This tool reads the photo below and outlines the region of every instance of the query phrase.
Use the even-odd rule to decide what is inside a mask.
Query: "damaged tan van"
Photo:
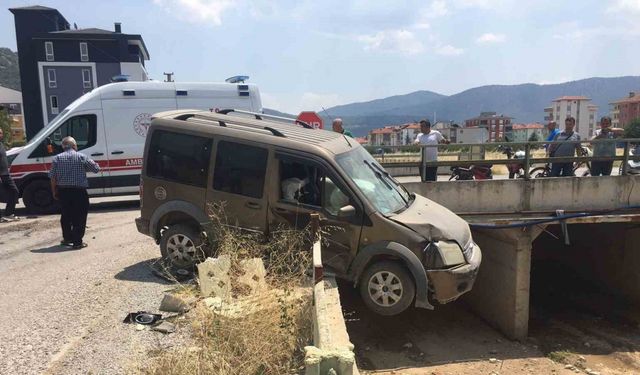
[[[209,203],[225,202],[225,212],[231,222],[244,229],[266,234],[283,225],[298,226],[306,224],[311,213],[319,213],[322,226],[330,228],[323,244],[322,259],[326,270],[354,283],[369,308],[382,315],[396,315],[411,306],[432,309],[434,303],[447,303],[472,289],[481,261],[481,251],[472,238],[468,224],[446,208],[424,197],[408,191],[386,172],[363,147],[351,138],[334,132],[312,129],[303,123],[261,114],[230,110],[215,113],[183,110],[155,114],[146,140],[141,185],[141,217],[136,220],[138,230],[156,240],[165,259],[177,267],[191,267],[201,259],[198,255],[209,220],[206,213]]]

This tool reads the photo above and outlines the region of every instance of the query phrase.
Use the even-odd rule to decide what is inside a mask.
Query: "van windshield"
[[[61,123],[61,119],[65,117],[65,116],[69,111],[69,109],[65,109],[57,115],[54,119],[42,128],[36,135],[31,138],[27,144],[28,145],[40,141],[40,139],[44,133],[53,127],[57,126],[60,121]]]
[[[382,214],[387,215],[394,213],[403,209],[409,205],[411,197],[406,190],[382,168],[374,158],[362,147],[358,147],[354,150],[340,155],[335,159],[349,177],[352,179],[361,191],[367,198]]]

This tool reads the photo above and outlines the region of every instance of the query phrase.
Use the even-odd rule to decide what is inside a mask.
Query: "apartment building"
[[[597,114],[598,106],[591,104],[591,99],[584,96],[563,96],[553,100],[551,106],[544,109],[545,114],[544,121],[555,121],[562,130],[564,126],[564,120],[568,117],[574,117],[576,120],[576,126],[575,131],[583,138],[589,138],[593,136],[597,126]]]
[[[123,34],[121,24],[115,22],[113,31],[96,28],[70,28],[70,24],[57,9],[40,6],[29,6],[9,9],[14,16],[23,99],[23,109],[25,120],[27,138],[31,138],[69,104],[82,95],[98,86],[109,83],[116,79],[124,79],[140,81],[149,79],[144,64],[149,58],[149,53],[141,36],[136,34]]]
[[[0,86],[0,110],[4,110],[6,111],[11,122],[12,141],[23,141],[25,136],[24,129],[24,122],[22,108],[22,96],[21,92],[6,87]]]
[[[634,92],[630,92],[628,97],[617,100],[610,103],[612,107],[611,113],[612,121],[612,125],[615,127],[625,127],[634,120],[640,118],[640,95]]]
[[[546,126],[542,124],[538,123],[531,123],[529,124],[513,124],[506,132],[506,137],[512,142],[526,142],[534,138],[539,141],[542,141],[546,139],[548,135],[548,130]]]
[[[505,127],[509,126],[513,118],[501,114],[499,115],[495,112],[481,112],[479,116],[465,120],[465,128],[470,127],[477,127],[486,128],[488,132],[488,141],[491,142],[499,141],[503,140],[505,133]]]

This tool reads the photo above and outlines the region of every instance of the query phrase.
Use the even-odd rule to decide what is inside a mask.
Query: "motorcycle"
[[[508,170],[510,179],[517,178],[524,178],[524,163],[519,161],[518,162],[510,163],[506,165]],[[514,152],[512,148],[508,146],[504,147],[500,146],[499,149],[503,151],[501,152],[506,155],[508,159],[520,160],[524,160],[525,156],[525,152],[521,150]]]
[[[627,162],[627,174],[640,174],[640,159],[637,159],[635,162],[631,157],[640,157],[640,144],[638,144],[635,148],[635,149],[630,151],[630,159]],[[622,175],[622,165],[623,167],[622,163],[619,168],[619,174]]]
[[[492,171],[491,169],[492,165],[486,164],[481,164],[477,165],[472,165],[468,168],[461,167],[457,166],[453,166],[450,168],[452,172],[449,181],[454,180],[482,180],[493,179]]]

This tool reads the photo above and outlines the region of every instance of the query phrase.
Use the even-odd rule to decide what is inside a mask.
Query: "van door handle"
[[[91,156],[102,156],[105,154],[101,153],[92,153]]]
[[[122,154],[124,153],[124,151],[114,151],[110,153],[113,155],[120,154]]]
[[[253,209],[260,209],[261,207],[262,206],[258,203],[254,202],[248,202],[244,205],[247,207]]]
[[[288,213],[289,211],[289,210],[282,208],[277,207],[273,209],[275,210],[274,211],[278,213]]]

